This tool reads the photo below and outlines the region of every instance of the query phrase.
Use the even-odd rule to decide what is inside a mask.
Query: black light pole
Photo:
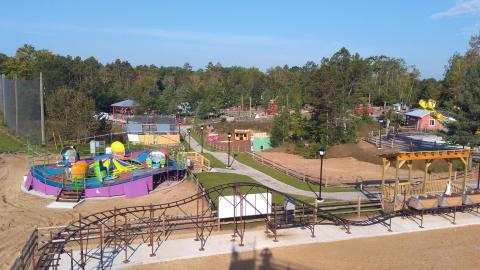
[[[190,142],[191,134],[190,135],[191,130],[189,127],[187,131],[188,133],[188,150],[191,151],[191,146]]]
[[[203,153],[203,146],[204,142],[203,135],[204,126],[202,124],[200,128],[201,130],[201,153]]]
[[[381,130],[382,130],[383,119],[380,119],[379,122],[379,144],[378,149],[382,149],[382,134]]]
[[[227,136],[228,140],[228,156],[227,167],[225,168],[230,169],[230,156],[231,146],[230,148],[231,144],[231,137],[232,135],[230,131]]]
[[[320,166],[320,174],[319,191],[319,195],[317,199],[317,202],[323,202],[324,200],[321,195],[322,189],[322,185],[323,167],[323,161],[325,153],[325,149],[324,151],[323,149],[319,151],[321,163]]]
[[[477,183],[477,190],[480,189],[480,161],[478,164],[479,170],[478,168]]]

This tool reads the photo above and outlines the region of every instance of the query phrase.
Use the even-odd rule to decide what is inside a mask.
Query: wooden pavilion
[[[413,195],[438,195],[444,193],[449,182],[453,193],[461,193],[465,194],[467,190],[467,178],[468,160],[471,154],[470,150],[447,150],[443,151],[430,151],[408,152],[402,152],[379,155],[382,159],[383,165],[381,185],[382,199],[382,205],[385,211],[394,211],[402,209],[406,201]],[[433,180],[428,180],[428,170],[433,161],[438,159],[447,161],[449,174],[447,179]],[[412,168],[414,160],[421,160],[425,162],[423,182],[419,185],[412,183]],[[464,166],[464,171],[463,178],[459,180],[452,179],[453,173],[453,160],[459,159]],[[396,171],[394,184],[385,184],[385,175],[392,162],[395,162],[395,169]],[[399,170],[405,165],[409,168],[408,181],[400,183]]]

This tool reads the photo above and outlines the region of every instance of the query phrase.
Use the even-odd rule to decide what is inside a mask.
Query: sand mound
[[[0,251],[0,269],[6,269],[11,265],[30,234],[35,227],[41,227],[61,225],[65,225],[78,218],[79,214],[85,215],[109,209],[129,206],[153,204],[174,201],[196,193],[196,188],[194,184],[190,182],[184,182],[170,189],[155,192],[147,196],[131,199],[123,198],[123,197],[98,200],[87,200],[73,210],[67,209],[50,209],[45,207],[53,200],[42,198],[22,192],[20,186],[24,176],[27,171],[27,161],[25,156],[21,155],[0,155]],[[186,207],[187,212],[194,213],[195,205]]]

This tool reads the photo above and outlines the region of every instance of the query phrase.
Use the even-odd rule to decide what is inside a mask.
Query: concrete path
[[[200,243],[194,241],[190,238],[166,240],[165,242],[156,242],[154,245],[156,256],[152,257],[149,256],[151,249],[147,244],[131,244],[128,249],[128,262],[124,264],[124,250],[112,256],[112,249],[105,250],[104,269],[116,269],[127,268],[132,266],[166,261],[224,254],[235,252],[250,252],[254,250],[259,250],[304,244],[319,243],[370,237],[374,237],[422,231],[437,229],[454,228],[470,225],[480,225],[480,217],[472,214],[457,212],[456,225],[452,224],[450,220],[443,216],[425,215],[424,220],[424,228],[420,229],[417,223],[410,219],[394,218],[392,222],[392,232],[388,232],[386,228],[380,224],[362,227],[351,227],[351,234],[346,234],[345,231],[336,226],[315,226],[316,237],[312,238],[309,230],[303,230],[299,228],[292,228],[279,231],[278,242],[273,242],[272,234],[266,234],[262,231],[245,231],[244,246],[240,248],[238,237],[232,241],[231,232],[213,235],[208,238],[204,251],[199,251]],[[61,255],[59,269],[70,269],[70,257],[65,253]],[[85,269],[99,269],[98,260],[88,259]],[[79,258],[79,251],[74,251],[74,257]]]
[[[232,169],[213,168],[212,171],[234,173],[245,175],[250,177],[262,184],[278,191],[291,194],[312,197],[317,197],[312,191],[307,191],[299,189],[284,183],[262,172],[241,163],[235,160],[231,156],[230,160]],[[358,200],[358,196],[365,200],[367,198],[360,192],[322,192],[322,198],[341,200]],[[206,153],[209,153],[225,164],[227,164],[228,158],[228,154],[223,152],[212,152],[205,149],[202,150]],[[198,152],[201,152],[201,145],[192,137],[190,141],[192,149]],[[182,126],[181,131],[184,138],[188,138],[187,132],[188,126]]]

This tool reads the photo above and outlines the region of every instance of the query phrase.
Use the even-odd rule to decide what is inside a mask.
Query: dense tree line
[[[274,144],[278,144],[287,140],[295,143],[316,145],[312,148],[355,140],[355,130],[360,119],[353,116],[353,109],[359,104],[383,105],[399,102],[409,105],[416,104],[420,98],[437,98],[442,107],[469,106],[466,102],[473,101],[464,91],[477,87],[475,79],[479,51],[474,47],[465,56],[454,55],[449,63],[444,82],[433,79],[421,80],[417,69],[406,64],[404,60],[385,56],[362,57],[343,48],[328,58],[324,58],[318,63],[311,61],[302,66],[276,66],[264,72],[256,68],[234,67],[224,67],[219,63],[210,63],[204,68],[194,70],[188,62],[181,67],[169,67],[150,65],[132,66],[128,61],[116,60],[110,63],[103,64],[93,57],[85,58],[58,55],[46,50],[38,50],[30,45],[23,45],[12,57],[0,53],[0,73],[21,79],[37,79],[39,72],[43,73],[47,106],[47,118],[55,122],[51,127],[66,137],[73,136],[64,129],[71,123],[84,128],[83,134],[94,133],[101,129],[105,129],[105,125],[89,123],[89,118],[101,111],[108,112],[110,104],[126,98],[135,99],[141,103],[140,111],[170,114],[177,112],[179,103],[189,103],[193,113],[200,118],[233,106],[248,106],[250,96],[254,106],[266,106],[270,99],[276,98],[280,111],[272,131]],[[69,106],[75,102],[76,110],[86,110],[78,116],[72,115],[60,125],[63,115],[69,114]],[[301,115],[300,110],[309,105],[313,110],[310,116]],[[458,142],[462,136],[454,132],[448,136]],[[69,99],[63,105],[60,101],[65,98]],[[459,125],[453,129],[463,130]]]
[[[477,146],[480,142],[480,35],[476,35],[471,38],[469,43],[470,47],[468,51],[463,55],[455,54],[450,60],[446,70],[445,77],[442,83],[438,86],[440,99],[444,108],[450,112],[457,121],[451,122],[447,125],[448,130],[444,135],[450,142],[466,146]]]

